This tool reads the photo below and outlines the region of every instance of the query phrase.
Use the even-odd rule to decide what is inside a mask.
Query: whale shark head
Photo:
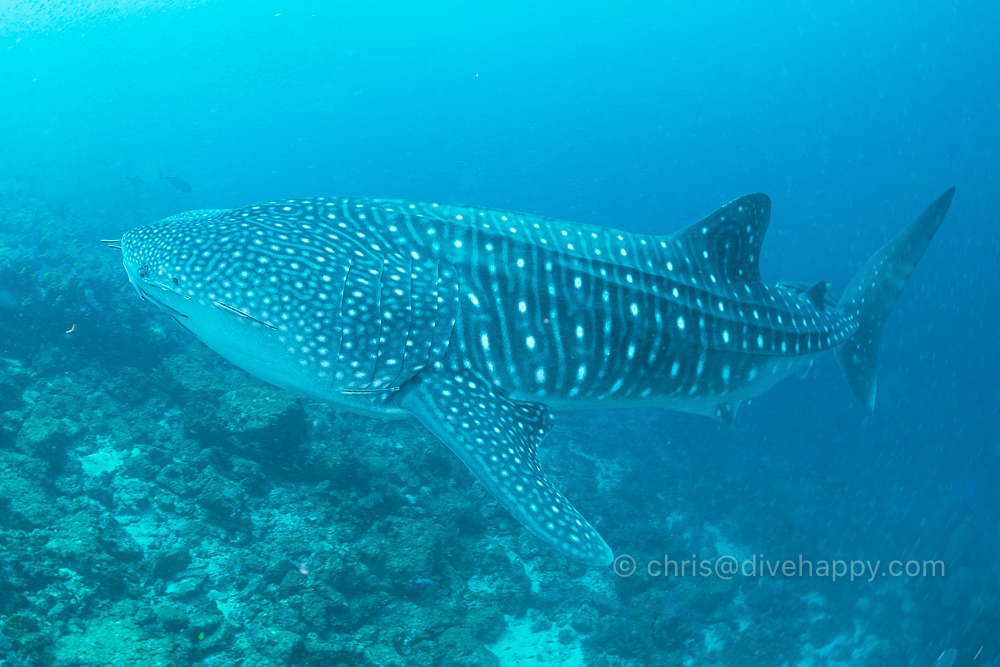
[[[159,223],[136,228],[129,231],[114,246],[122,251],[123,264],[131,284],[137,291],[142,299],[153,303],[180,322],[193,316],[198,319],[198,308],[205,306],[205,300],[199,297],[199,291],[203,291],[204,281],[199,282],[192,279],[194,275],[205,272],[208,263],[202,260],[201,254],[186,246],[185,240],[200,236],[197,216],[187,214],[184,220],[169,218]],[[211,272],[204,274],[211,280]],[[204,216],[209,217],[211,212],[206,212]]]
[[[385,253],[384,243],[354,228],[341,227],[334,211],[341,201],[318,199],[314,201],[252,206],[233,211],[191,211],[128,231],[114,247],[120,248],[128,277],[143,299],[155,304],[210,347],[254,375],[280,387],[366,413],[400,413],[399,409],[371,406],[387,402],[380,393],[395,390],[445,350],[455,316],[440,295],[454,289],[454,274],[450,268]]]
[[[348,250],[332,242],[322,243],[304,233],[309,230],[292,230],[279,221],[266,226],[227,211],[206,210],[189,212],[128,231],[118,243],[129,280],[143,299],[155,304],[182,326],[226,358],[270,383],[302,394],[332,400],[330,389],[337,384],[334,367],[339,338],[333,335],[335,311],[343,297],[343,266],[349,263]],[[362,292],[355,300],[366,300]]]

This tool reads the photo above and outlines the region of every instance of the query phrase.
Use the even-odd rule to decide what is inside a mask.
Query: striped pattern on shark
[[[835,349],[854,392],[867,408],[874,408],[878,336],[899,293],[947,211],[954,191],[950,189],[859,271],[838,303],[828,297],[826,284],[762,284],[757,262],[771,211],[765,194],[745,195],[677,234],[643,235],[508,211],[381,199],[319,198],[278,202],[231,210],[191,211],[127,232],[118,243],[130,281],[138,291],[225,358],[270,383],[362,414],[416,418],[451,449],[508,511],[538,537],[567,556],[595,566],[612,562],[612,551],[594,528],[555,487],[538,465],[537,448],[553,426],[552,410],[593,406],[646,405],[706,414],[731,420],[740,401],[760,394],[790,374],[804,371],[817,355]]]

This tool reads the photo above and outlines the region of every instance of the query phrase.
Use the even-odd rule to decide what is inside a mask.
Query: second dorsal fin
[[[768,225],[770,212],[770,198],[764,194],[752,194],[741,197],[722,207],[702,220],[671,236],[679,249],[686,254],[692,266],[698,266],[730,280],[760,281],[759,258],[762,241]]]
[[[837,302],[829,293],[829,283],[825,281],[821,281],[811,285],[807,283],[792,281],[783,281],[777,283],[777,287],[788,290],[795,294],[802,295],[809,299],[813,306],[821,310],[835,307]]]

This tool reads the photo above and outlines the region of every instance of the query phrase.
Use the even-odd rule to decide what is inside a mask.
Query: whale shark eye
[[[171,279],[174,285],[178,285],[179,283],[179,282],[178,278],[175,277]]]

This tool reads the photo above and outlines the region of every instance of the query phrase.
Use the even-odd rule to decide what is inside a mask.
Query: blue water
[[[408,593],[317,582],[314,591],[330,605],[314,619],[298,600],[283,617],[264,594],[243,603],[261,618],[256,634],[278,626],[302,643],[274,664],[348,664],[440,664],[442,654],[461,664],[510,663],[525,635],[515,619],[531,618],[543,638],[546,623],[569,633],[535,651],[551,664],[889,664],[930,666],[945,649],[956,648],[959,665],[1000,665],[1000,527],[996,513],[1000,462],[997,186],[1000,181],[1000,5],[994,2],[740,3],[196,2],[90,3],[89,13],[60,2],[0,2],[0,358],[5,359],[0,450],[31,458],[24,435],[39,400],[74,383],[108,394],[106,408],[54,405],[46,418],[72,420],[83,410],[161,411],[136,442],[114,441],[114,428],[79,418],[56,445],[64,455],[44,457],[49,498],[82,494],[117,518],[121,468],[98,491],[71,481],[86,474],[71,462],[109,442],[122,456],[147,442],[188,436],[162,410],[190,408],[186,391],[162,388],[164,358],[187,359],[216,377],[203,401],[253,382],[204,353],[129,290],[115,256],[95,242],[179,211],[316,195],[360,195],[485,205],[650,233],[675,231],[741,194],[760,191],[773,197],[773,214],[761,264],[764,280],[830,281],[836,294],[868,256],[950,185],[958,189],[950,214],[907,286],[883,334],[876,413],[863,414],[831,358],[744,406],[731,427],[688,415],[635,410],[564,415],[542,459],[615,549],[646,563],[667,553],[825,559],[943,559],[947,576],[846,583],[796,577],[747,578],[726,585],[701,579],[627,581],[544,554],[486,499],[469,492],[426,525],[443,525],[442,545],[409,580]],[[3,501],[30,487],[0,487],[0,582],[0,620],[0,650],[37,664],[64,664],[66,636],[89,633],[129,600],[140,606],[156,541],[121,568],[127,591],[92,582],[87,604],[29,622],[27,610],[59,580],[55,546],[42,558],[24,536],[43,525]],[[500,638],[481,635],[465,658],[442,635],[415,632],[405,642],[406,609],[455,610],[468,590],[489,588],[499,609],[519,584]],[[230,664],[262,641],[227,616],[233,628],[199,653],[196,629],[172,647],[181,664]],[[280,507],[281,478],[268,478],[272,453],[240,454],[236,437],[218,461],[247,457],[256,512]],[[442,448],[413,473],[437,493],[472,483]],[[344,501],[375,521],[392,514],[402,492],[392,477]],[[393,633],[375,616],[333,622],[382,592],[398,605]],[[442,564],[483,546],[499,531],[504,551],[533,563],[526,573],[518,558]],[[338,417],[309,404],[307,445],[317,451]],[[192,614],[210,603],[209,585],[184,596],[161,581],[158,594]],[[173,641],[162,623],[140,626],[158,641]],[[402,548],[389,531],[375,554]],[[377,441],[381,426],[357,421]],[[302,552],[342,553],[314,543]],[[189,193],[160,175],[183,178]]]

